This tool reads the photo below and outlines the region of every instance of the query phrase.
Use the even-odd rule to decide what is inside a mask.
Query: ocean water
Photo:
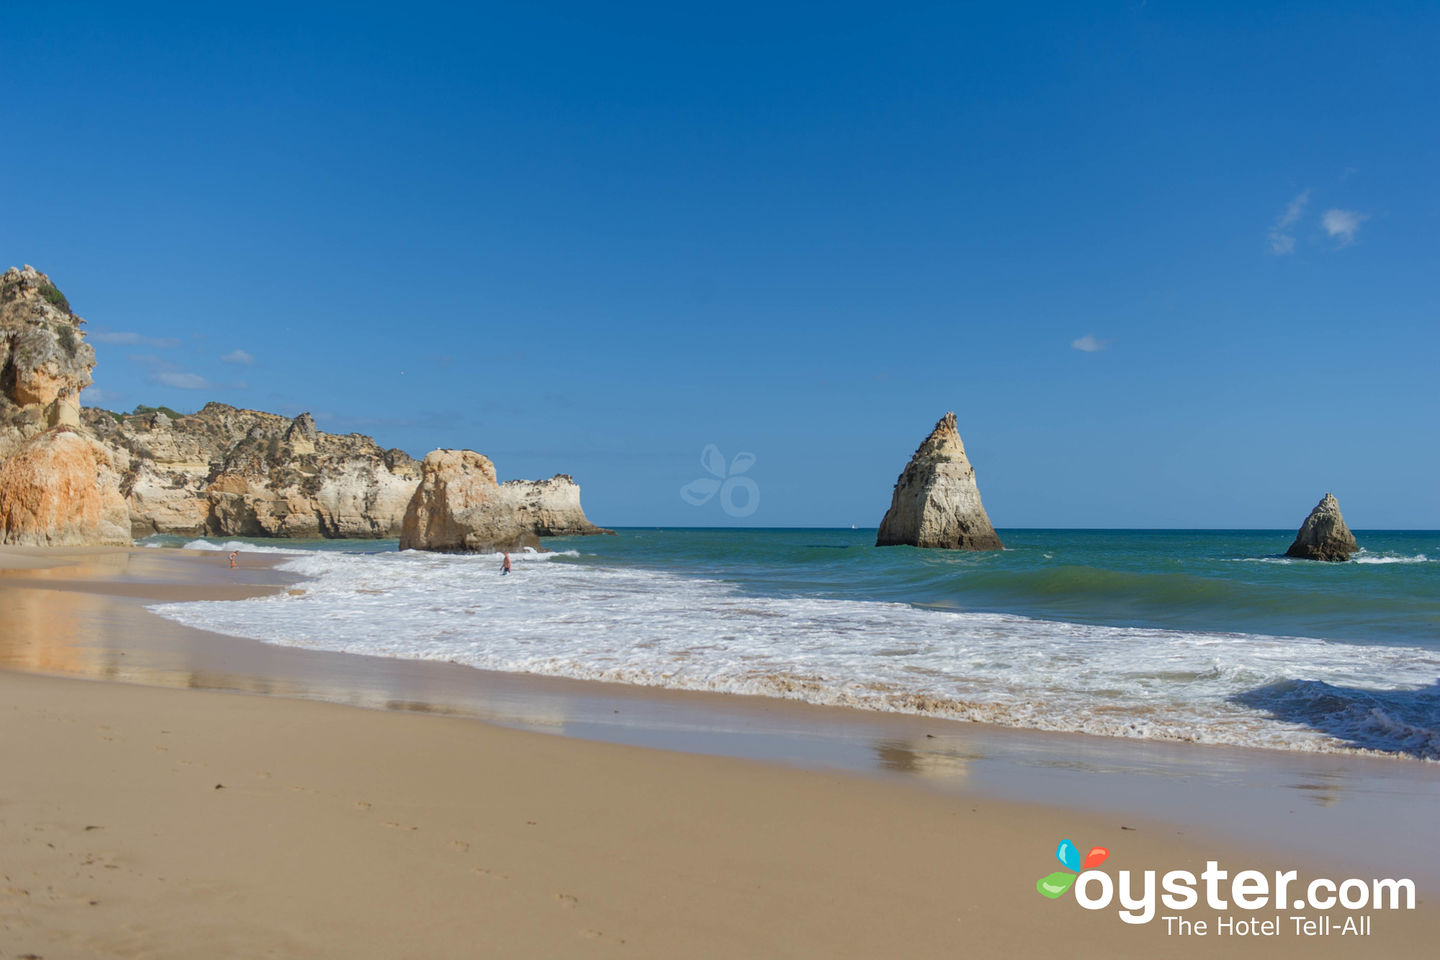
[[[1289,560],[1280,555],[1294,535],[1289,531],[1001,531],[1007,550],[983,554],[873,546],[874,530],[626,529],[616,537],[555,539],[548,554],[517,554],[514,574],[500,577],[498,558],[397,552],[394,541],[190,545],[294,552],[282,567],[309,578],[302,593],[249,600],[158,605],[157,613],[197,627],[272,643],[373,655],[451,661],[483,668],[678,688],[763,695],[1049,730],[1312,751],[1372,751],[1440,761],[1440,532],[1360,532],[1364,553],[1342,565]]]

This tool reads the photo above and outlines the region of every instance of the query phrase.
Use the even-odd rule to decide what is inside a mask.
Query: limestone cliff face
[[[559,474],[548,479],[533,481],[518,480],[508,481],[502,485],[502,492],[507,496],[535,534],[542,537],[580,535],[611,534],[615,532],[596,526],[586,518],[580,503],[580,487],[570,475]]]
[[[310,414],[288,417],[211,402],[195,414],[170,416],[162,411],[125,415],[80,406],[81,391],[90,385],[96,357],[66,299],[46,275],[28,266],[0,274],[0,505],[5,542],[73,544],[129,542],[122,529],[138,537],[159,533],[195,536],[382,538],[400,536],[413,498],[420,497],[424,518],[413,537],[442,549],[477,549],[486,544],[534,544],[536,537],[603,532],[583,517],[577,485],[568,477],[497,484],[491,465],[486,483],[475,453],[462,451],[436,465],[428,492],[421,498],[421,464],[399,449],[383,449],[368,436],[321,433]]]
[[[309,413],[293,418],[211,402],[196,414],[172,418],[161,412],[117,418],[105,411],[85,410],[85,423],[118,454],[135,536],[163,533],[212,536],[378,538],[397,536],[409,500],[420,478],[419,464],[401,450],[384,450],[370,438],[359,434],[337,435],[318,431]]]
[[[79,424],[79,392],[91,384],[91,373],[96,361],[93,349],[85,340],[82,328],[84,321],[72,312],[67,301],[46,275],[27,265],[23,269],[12,267],[0,276],[0,457],[8,456],[48,427]]]
[[[0,543],[40,545],[129,544],[128,519],[112,454],[78,429],[80,419],[79,392],[90,384],[96,355],[83,336],[83,320],[74,314],[65,298],[46,275],[27,265],[0,274]]]
[[[1303,523],[1286,555],[1292,557],[1325,561],[1345,561],[1359,549],[1356,539],[1345,523],[1336,499],[1331,493],[1327,492]]]
[[[0,543],[21,545],[60,546],[103,544],[128,546],[131,542],[128,508],[119,488],[119,478],[108,449],[70,426],[59,426],[32,437],[0,465]]]
[[[540,546],[538,537],[611,533],[587,521],[580,506],[579,487],[570,476],[558,475],[547,480],[498,482],[492,461],[475,451],[443,449],[430,452],[422,463],[422,479],[407,508],[399,548],[455,552],[490,552]]]
[[[876,546],[908,544],[923,547],[976,550],[1004,549],[982,505],[974,473],[957,430],[955,413],[946,414],[916,451],[895,484],[891,505],[880,524]]]
[[[449,552],[490,552],[539,545],[538,537],[521,518],[497,481],[494,465],[487,457],[470,450],[437,449],[428,454],[422,462],[421,481],[408,505],[400,537],[399,549],[416,549]]]

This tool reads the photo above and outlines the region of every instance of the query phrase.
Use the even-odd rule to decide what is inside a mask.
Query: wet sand
[[[167,599],[236,598],[287,586],[263,555],[247,555],[236,572],[220,556],[174,551],[4,551],[0,556],[1,675],[0,782],[0,956],[188,956],[222,953],[292,956],[748,956],[999,955],[1034,950],[1125,955],[1411,951],[1440,931],[1424,862],[1435,841],[1436,765],[1041,734],[740,697],[683,694],[276,647],[191,630],[150,615],[143,604]],[[1173,938],[1158,919],[1143,927],[1035,893],[1034,881],[1056,869],[1056,840],[1111,848],[1110,869],[1201,869],[1208,858],[1235,869],[1301,868],[1303,876],[1416,876],[1420,902],[1413,913],[1375,911],[1369,938],[1297,937],[1286,916],[1278,938]]]

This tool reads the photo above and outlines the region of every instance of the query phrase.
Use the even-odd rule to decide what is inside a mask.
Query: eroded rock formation
[[[470,450],[439,449],[428,454],[422,463],[422,479],[406,510],[399,548],[455,552],[489,552],[539,546],[539,536],[613,533],[587,521],[580,506],[579,487],[569,476],[559,475],[547,480],[498,483],[494,465],[487,457]]]
[[[449,552],[487,552],[518,549],[524,546],[539,546],[538,538],[526,523],[522,523],[510,499],[503,494],[492,463],[487,457],[470,450],[439,449],[429,453],[422,462],[421,481],[408,505],[400,537],[400,550],[415,549]]]
[[[73,427],[61,425],[34,436],[0,464],[0,543],[39,546],[130,545],[129,510],[119,488],[119,479],[109,450]]]
[[[85,321],[73,313],[65,297],[45,275],[27,264],[23,269],[12,267],[0,276],[0,458],[12,454],[33,437],[53,426],[79,424],[79,391],[90,385],[95,359],[94,350],[85,340],[82,328]]]
[[[399,449],[384,449],[367,436],[322,433],[308,412],[292,418],[212,402],[193,415],[149,408],[127,415],[80,406],[81,391],[89,386],[96,357],[67,301],[46,275],[28,266],[0,274],[0,505],[6,542],[73,544],[129,542],[121,528],[138,537],[159,533],[198,536],[381,538],[400,536],[409,506],[421,487],[421,464]],[[439,480],[439,494],[420,529],[442,549],[475,549],[487,543],[533,543],[536,537],[607,532],[589,523],[580,507],[578,486],[567,476],[497,484],[490,465],[486,484]],[[462,456],[457,470],[484,473],[471,452],[447,451]],[[448,459],[437,475],[454,471]]]
[[[339,435],[318,431],[309,413],[291,418],[212,402],[195,414],[173,418],[161,412],[119,417],[103,410],[85,410],[85,424],[117,454],[136,537],[160,533],[209,536],[378,538],[398,536],[408,500],[420,479],[419,464],[400,449],[384,450],[370,438],[359,434]]]
[[[891,505],[880,524],[876,546],[908,544],[923,547],[975,550],[1004,549],[982,504],[974,473],[957,430],[955,413],[945,415],[916,451],[895,484]]]
[[[1289,557],[1327,561],[1346,561],[1359,550],[1356,539],[1345,523],[1337,499],[1328,491],[1300,527],[1295,540],[1286,552]]]
[[[502,484],[502,490],[512,501],[517,511],[535,534],[542,537],[579,535],[610,534],[615,532],[596,526],[586,518],[580,504],[580,487],[570,475],[559,474],[548,479],[532,481],[514,480]]]
[[[37,545],[129,544],[128,516],[111,453],[80,430],[79,392],[90,384],[95,355],[82,330],[83,323],[48,277],[28,265],[0,274],[0,543]]]

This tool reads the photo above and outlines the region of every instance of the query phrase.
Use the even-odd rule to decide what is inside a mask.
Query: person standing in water
[[[232,569],[237,567],[238,551],[235,551],[230,553],[228,557],[229,561],[229,565]]]
[[[505,550],[501,570],[502,576],[507,575],[511,572],[512,567],[511,560],[509,553]]]

